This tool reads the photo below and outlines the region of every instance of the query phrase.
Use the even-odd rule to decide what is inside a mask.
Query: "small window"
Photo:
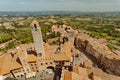
[[[16,76],[19,77],[19,75]]]
[[[40,64],[43,65],[43,63]]]
[[[21,76],[22,77],[23,77],[22,73]]]
[[[29,72],[29,69],[26,70]]]
[[[49,63],[52,64],[52,62]]]

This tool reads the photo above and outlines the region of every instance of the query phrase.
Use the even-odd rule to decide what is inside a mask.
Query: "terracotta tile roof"
[[[67,61],[71,60],[69,57],[62,53],[58,54],[54,54],[54,60],[57,61]]]
[[[66,56],[70,58],[72,57],[71,48],[72,50],[72,43],[71,42],[68,42],[64,43],[64,45],[60,48],[62,48],[62,52],[65,53]]]
[[[79,74],[79,70],[78,66],[74,66],[73,68],[73,72],[77,73],[78,74]]]
[[[13,70],[21,67],[23,66],[19,63],[15,61],[13,61],[10,67],[10,70]]]
[[[72,74],[69,72],[65,72],[64,76],[64,80],[72,80]]]
[[[88,80],[88,75],[86,69],[78,66],[74,66],[73,68],[73,72],[77,73],[78,74],[84,78],[84,80]]]
[[[59,46],[53,45],[52,46],[45,44],[48,46],[45,46],[45,56],[50,56],[54,54],[56,50],[56,48]]]
[[[71,58],[71,49],[72,45],[71,42],[66,42],[64,45],[63,43],[62,52],[58,54],[54,54],[58,46],[54,45],[50,46],[51,45],[45,44],[48,46],[45,46],[45,53],[44,57],[48,57],[52,56],[53,57],[55,61],[63,61],[61,60],[65,61],[69,61]]]
[[[29,54],[28,57],[28,62],[36,61],[37,59],[37,57],[33,54]]]
[[[11,55],[10,54],[6,54],[0,58],[0,66],[1,72],[0,70],[0,75],[5,74],[10,72],[10,67],[12,59]]]
[[[36,61],[36,56],[33,54],[29,54],[27,55],[25,51],[26,51],[24,47],[21,46],[22,50],[21,48],[19,52],[18,53],[18,54],[15,55],[14,58],[11,56],[12,55],[8,53],[1,57],[0,58],[0,75],[5,74],[10,72],[10,70],[22,67],[16,60],[19,56],[20,57],[25,56],[28,62],[35,61]],[[70,59],[70,57],[68,57],[68,53],[69,54],[71,53],[69,52],[70,48],[69,49],[70,45],[71,44],[67,43],[64,45],[64,49],[65,48],[69,50],[66,50],[66,54],[63,53],[59,54],[54,54],[56,50],[56,48],[59,46],[53,45],[52,46],[48,45],[47,48],[45,45],[45,52],[46,50],[44,57],[42,58],[50,58],[52,60],[61,61],[61,60],[65,61],[69,61]]]

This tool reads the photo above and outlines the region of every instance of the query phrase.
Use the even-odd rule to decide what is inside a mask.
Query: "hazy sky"
[[[120,11],[120,0],[0,0],[0,11]]]

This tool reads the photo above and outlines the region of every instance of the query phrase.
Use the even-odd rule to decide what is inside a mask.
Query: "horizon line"
[[[29,11],[25,10],[27,11],[0,11],[1,12],[120,12],[120,10],[117,10],[113,11],[115,10],[111,11],[103,11],[105,10],[101,11],[73,11],[75,10],[71,11],[73,10],[69,11],[59,10],[43,10],[39,11],[41,10],[33,11]]]

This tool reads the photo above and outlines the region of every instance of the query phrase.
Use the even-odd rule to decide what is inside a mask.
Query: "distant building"
[[[76,35],[77,33],[78,35],[78,31],[74,30],[69,26],[65,25],[53,25],[52,28],[52,32],[54,32],[60,36],[60,42],[64,42],[63,43],[67,41],[69,41],[73,43],[74,45],[74,39]]]
[[[14,24],[10,22],[6,22],[2,24],[6,29],[15,29],[15,27],[11,24]]]

